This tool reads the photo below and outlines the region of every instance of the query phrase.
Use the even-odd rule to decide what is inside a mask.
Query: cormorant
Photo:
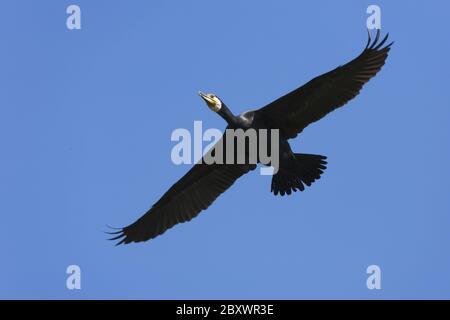
[[[388,35],[379,43],[380,31],[379,29],[373,43],[369,32],[368,43],[360,55],[348,63],[318,77],[260,109],[243,113],[236,117],[220,98],[213,94],[199,93],[210,109],[220,115],[228,124],[227,128],[256,129],[278,129],[280,134],[279,159],[280,159],[278,172],[272,176],[271,192],[282,195],[305,189],[304,185],[310,186],[315,180],[319,179],[326,167],[326,156],[293,153],[287,140],[294,138],[310,124],[320,119],[332,111],[342,106],[357,95],[365,84],[380,71],[386,60],[392,43],[383,47],[387,39]],[[145,241],[157,237],[176,224],[189,221],[211,205],[217,197],[225,191],[240,177],[256,168],[255,163],[233,164],[207,164],[200,160],[177,182],[139,219],[130,225],[112,233],[116,235],[112,240],[120,240],[116,245]]]

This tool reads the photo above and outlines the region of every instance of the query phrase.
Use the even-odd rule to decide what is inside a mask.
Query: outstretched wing
[[[157,203],[140,218],[137,221],[115,233],[119,235],[109,240],[120,240],[118,244],[145,241],[156,237],[175,225],[181,223],[189,221],[211,205],[217,197],[225,191],[240,177],[251,170],[255,169],[257,165],[251,164],[213,164],[209,165],[201,162],[192,167],[192,169],[170,188]]]
[[[393,43],[383,47],[388,37],[388,35],[379,43],[380,33],[379,29],[375,39],[372,43],[370,32],[367,45],[363,52],[356,58],[350,62],[318,77],[315,78],[303,86],[293,91],[262,108],[256,111],[264,115],[267,119],[271,119],[273,128],[279,128],[286,138],[294,138],[306,127],[310,124],[319,120],[327,114],[342,106],[357,95],[365,84],[378,73],[384,64]]]

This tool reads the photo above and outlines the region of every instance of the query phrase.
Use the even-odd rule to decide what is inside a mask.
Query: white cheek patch
[[[221,100],[217,101],[217,102],[214,107],[214,111],[217,112],[219,112],[220,111],[222,107],[222,103],[220,101]]]

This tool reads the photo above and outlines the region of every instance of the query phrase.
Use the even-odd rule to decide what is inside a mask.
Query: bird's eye
[[[210,98],[214,98],[214,95],[212,94],[209,95]]]

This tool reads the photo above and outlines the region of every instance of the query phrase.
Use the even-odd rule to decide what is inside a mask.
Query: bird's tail
[[[310,186],[314,181],[318,180],[325,169],[326,169],[326,156],[305,154],[295,154],[295,161],[293,161],[291,165],[285,167],[281,166],[276,174],[272,178],[271,190],[275,195],[279,194],[283,196],[286,194],[290,195],[293,191],[295,192],[299,190],[304,192],[304,185]]]

